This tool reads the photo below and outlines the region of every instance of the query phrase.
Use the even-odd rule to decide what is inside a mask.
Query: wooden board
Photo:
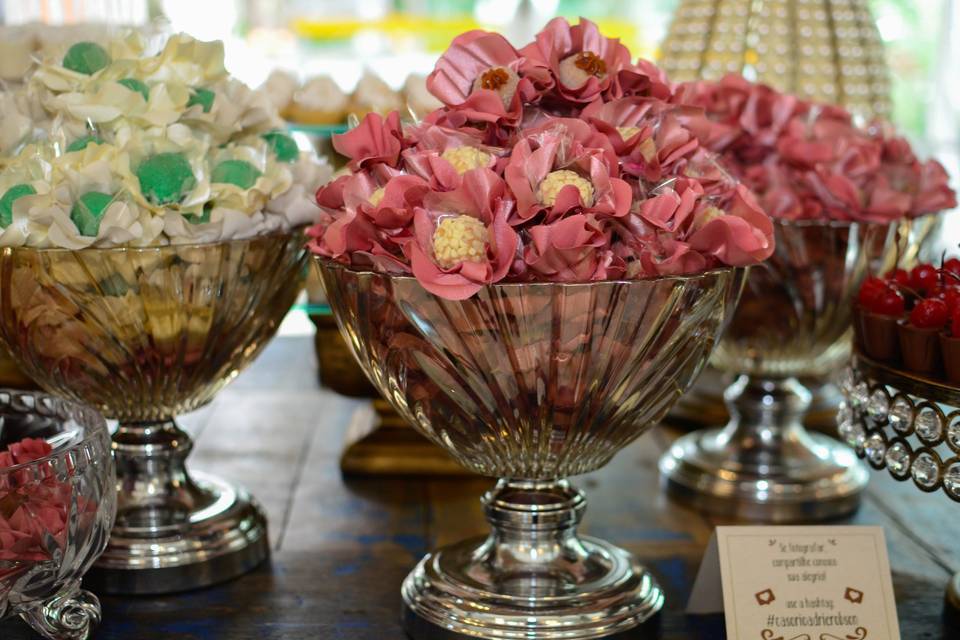
[[[401,640],[399,583],[428,548],[486,532],[478,498],[490,481],[474,478],[343,478],[337,465],[344,436],[361,403],[318,388],[310,338],[282,338],[273,342],[262,357],[211,405],[183,422],[198,439],[192,466],[244,483],[263,503],[270,517],[273,554],[270,564],[238,580],[206,590],[166,597],[103,597],[104,620],[95,637],[104,640]],[[685,617],[683,609],[714,521],[668,502],[659,489],[655,462],[674,434],[655,430],[625,449],[604,470],[576,479],[589,496],[583,531],[615,541],[639,555],[657,575],[667,594],[667,604],[658,626],[636,636],[672,640],[724,638],[721,619]],[[851,522],[884,525],[888,536],[903,638],[911,640],[959,637],[941,623],[943,590],[950,574],[960,568],[960,510],[940,495],[922,495],[911,486],[891,481],[884,473],[876,473],[863,508]],[[19,621],[0,622],[0,640],[37,638]]]

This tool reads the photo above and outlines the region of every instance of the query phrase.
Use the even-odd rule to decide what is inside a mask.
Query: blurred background
[[[706,25],[683,26],[684,36],[701,38],[686,47],[698,55],[704,41],[717,51],[765,51],[750,42],[756,35],[748,20],[767,11],[793,18],[813,6],[809,21],[828,25],[835,47],[827,53],[836,69],[846,65],[851,73],[869,76],[872,68],[852,59],[878,36],[887,68],[879,85],[891,98],[883,110],[922,156],[935,156],[943,163],[957,188],[960,175],[960,85],[955,80],[960,51],[960,0],[943,0],[535,0],[0,0],[0,82],[14,83],[24,75],[12,58],[41,55],[46,38],[52,47],[87,38],[86,24],[114,26],[147,25],[158,31],[184,31],[202,39],[225,41],[227,69],[251,86],[261,86],[270,78],[266,91],[279,97],[278,105],[293,125],[321,127],[324,137],[345,127],[346,113],[401,108],[419,103],[421,113],[433,108],[422,82],[437,58],[457,33],[476,28],[501,31],[517,46],[527,42],[552,16],[588,17],[597,22],[605,35],[619,37],[637,57],[658,58],[678,7],[692,24],[704,16]],[[936,252],[952,247],[954,254],[960,237],[960,214],[952,213]],[[814,30],[787,21],[781,28],[799,48]],[[855,16],[860,25],[846,30],[854,49],[844,48],[841,20]],[[291,331],[310,331],[304,316]],[[324,104],[343,103],[333,113]],[[25,36],[32,39],[30,47],[21,45]],[[735,27],[724,29],[727,17]]]
[[[456,34],[474,27],[501,31],[515,43],[526,42],[549,19],[557,14],[573,18],[583,15],[597,21],[605,34],[622,38],[635,55],[655,59],[679,0],[143,0],[0,0],[0,22],[9,25],[93,22],[128,25],[163,19],[173,31],[185,31],[203,39],[221,39],[227,43],[227,61],[230,71],[252,86],[260,85],[273,69],[287,69],[303,80],[317,74],[328,74],[348,93],[368,68],[398,90],[410,73],[429,73],[437,56]],[[960,5],[956,0],[866,0],[876,20],[891,72],[892,120],[925,153],[937,155],[954,177],[960,174],[960,84],[954,82],[956,61],[960,59]]]

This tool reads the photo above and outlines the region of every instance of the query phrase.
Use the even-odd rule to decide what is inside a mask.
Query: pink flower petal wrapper
[[[630,52],[617,40],[603,36],[595,24],[582,18],[576,25],[558,17],[547,24],[531,43],[517,48],[499,34],[473,30],[455,38],[428,78],[428,88],[444,105],[415,124],[401,125],[398,115],[368,115],[356,128],[334,139],[335,148],[347,157],[349,172],[318,191],[319,221],[309,232],[311,250],[355,268],[413,275],[428,290],[441,297],[460,300],[495,282],[572,282],[692,274],[724,266],[746,266],[764,261],[774,250],[773,218],[887,221],[955,207],[955,195],[940,164],[917,160],[908,143],[879,122],[860,129],[842,108],[817,105],[731,75],[719,81],[672,85],[660,69],[646,60],[631,61]]]

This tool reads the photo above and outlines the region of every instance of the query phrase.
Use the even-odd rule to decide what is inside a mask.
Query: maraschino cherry
[[[938,298],[928,298],[919,302],[910,313],[909,319],[910,323],[915,327],[923,329],[939,329],[945,326],[949,317],[949,311],[946,302]]]
[[[904,269],[897,268],[890,271],[885,275],[885,280],[894,284],[900,287],[909,287],[911,283],[910,274]]]
[[[910,271],[910,286],[921,295],[925,295],[939,284],[940,276],[938,269],[929,264],[919,264]]]

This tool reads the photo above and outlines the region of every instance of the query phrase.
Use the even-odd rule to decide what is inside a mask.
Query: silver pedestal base
[[[820,434],[807,434],[814,457],[790,462],[769,468],[745,467],[727,456],[729,452],[723,446],[722,430],[716,429],[687,435],[677,440],[660,461],[660,469],[665,487],[670,497],[708,513],[730,517],[737,520],[777,523],[811,522],[838,518],[856,511],[859,505],[861,492],[868,479],[868,474],[851,450],[841,443]]]
[[[725,428],[699,431],[678,439],[659,461],[662,480],[669,496],[705,512],[741,520],[775,523],[810,522],[838,518],[858,509],[861,493],[869,480],[869,472],[849,447],[826,436],[807,432],[802,425],[803,414],[810,402],[810,395],[796,379],[758,380],[743,375],[727,392],[726,397],[732,420]]]
[[[952,577],[948,585],[945,598],[945,615],[947,619],[951,624],[956,625],[960,624],[960,573],[956,573]]]
[[[445,548],[424,558],[406,579],[402,587],[404,628],[414,640],[441,640],[461,638],[544,640],[574,640],[607,637],[625,632],[652,618],[661,608],[665,597],[653,577],[626,551],[601,540],[576,536],[575,527],[584,508],[583,495],[565,483],[501,483],[484,498],[488,518],[493,526],[491,537],[468,540]]]
[[[119,594],[161,594],[204,587],[236,577],[254,568],[270,555],[266,519],[261,509],[247,492],[212,476],[195,472],[191,476],[194,492],[205,497],[191,513],[177,513],[179,522],[170,523],[170,514],[156,510],[142,510],[135,515],[129,514],[113,528],[108,547],[84,581],[97,591]]]

